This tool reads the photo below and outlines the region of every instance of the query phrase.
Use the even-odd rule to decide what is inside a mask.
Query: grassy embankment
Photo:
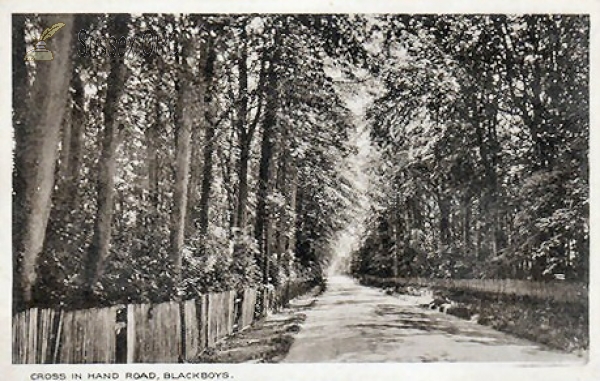
[[[559,301],[551,298],[519,295],[512,293],[484,292],[460,287],[432,285],[434,300],[431,304],[422,306],[426,308],[437,308],[445,312],[465,319],[469,319],[501,331],[564,351],[582,354],[589,348],[589,324],[587,295],[567,301],[563,300]],[[378,280],[370,278],[360,280],[364,284],[384,288],[400,293],[406,293],[424,285],[412,285],[406,282],[394,282],[384,279]]]

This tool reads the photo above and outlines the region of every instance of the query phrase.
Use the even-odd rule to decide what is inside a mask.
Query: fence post
[[[185,319],[185,301],[178,300],[178,313],[180,325],[180,328],[178,333],[180,338],[178,360],[179,363],[184,363],[187,355],[187,346],[186,339],[187,341],[186,333],[187,325]]]
[[[127,307],[127,363],[130,364],[135,362],[135,339],[136,341],[135,328],[134,305],[130,304]]]
[[[54,346],[52,356],[50,362],[50,363],[54,364],[58,363],[60,343],[60,341],[62,333],[63,310],[59,310],[58,313],[58,322],[56,335],[54,339]]]
[[[200,304],[201,315],[200,322],[200,327],[201,345],[202,349],[207,348],[209,341],[209,332],[208,301],[208,294],[201,294],[200,299],[201,303]]]

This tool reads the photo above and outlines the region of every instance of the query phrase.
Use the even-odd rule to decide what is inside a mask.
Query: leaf
[[[44,41],[48,39],[54,35],[57,31],[66,25],[65,23],[59,22],[44,30],[40,37],[40,41]]]

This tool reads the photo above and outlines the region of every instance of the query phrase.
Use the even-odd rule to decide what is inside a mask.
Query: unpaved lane
[[[349,278],[338,276],[329,279],[327,292],[320,296],[314,308],[305,312],[307,317],[284,362],[422,362],[445,361],[532,362],[570,362],[581,363],[585,360],[574,355],[548,350],[537,344],[511,336],[477,324],[435,311],[419,308],[418,304],[426,302],[423,297],[409,296],[390,296],[377,289],[359,285]]]

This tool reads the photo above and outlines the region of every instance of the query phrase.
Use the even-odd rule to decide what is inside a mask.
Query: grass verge
[[[560,350],[584,356],[589,347],[589,320],[587,299],[570,302],[559,302],[530,297],[448,288],[431,288],[434,292],[434,302],[430,305],[425,305],[426,308],[438,308],[449,314],[465,319],[471,320],[483,325]],[[388,293],[410,294],[418,291],[416,287],[408,285],[398,285],[385,281],[379,282],[370,279],[368,282],[362,281],[363,284],[386,289]]]
[[[294,336],[301,330],[301,324],[305,321],[306,315],[302,312],[312,307],[316,301],[316,297],[321,291],[316,288],[307,295],[290,302],[290,306],[275,314],[269,316],[265,319],[255,323],[250,327],[223,340],[214,347],[207,349],[199,355],[196,362],[201,363],[276,363],[282,360],[287,354],[294,340]]]
[[[446,312],[463,318],[476,320],[480,324],[493,327],[495,329],[567,352],[582,354],[589,348],[589,325],[587,304],[573,303],[559,303],[530,298],[520,298],[507,295],[495,295],[459,290],[441,290],[437,292],[456,303]]]

